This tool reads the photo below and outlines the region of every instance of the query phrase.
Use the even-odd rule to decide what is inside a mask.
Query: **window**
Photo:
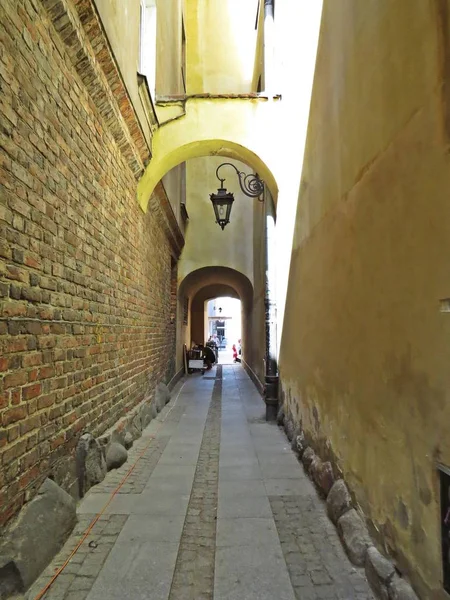
[[[439,465],[438,469],[440,478],[440,482],[441,500],[440,504],[441,512],[441,547],[443,576],[443,586],[446,592],[450,592],[450,470],[442,465]]]
[[[156,0],[141,0],[140,11],[140,56],[139,69],[140,73],[146,76],[151,95],[155,100],[156,78],[156,51],[157,23]]]

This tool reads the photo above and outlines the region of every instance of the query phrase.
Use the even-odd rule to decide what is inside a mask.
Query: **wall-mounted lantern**
[[[243,193],[249,197],[256,198],[261,202],[263,202],[264,183],[257,175],[240,172],[233,163],[222,163],[216,170],[216,176],[222,184],[216,194],[210,194],[210,198],[212,203],[216,219],[216,223],[224,230],[225,226],[229,223],[231,210],[234,200],[234,195],[226,190],[223,185],[224,179],[220,178],[218,172],[220,168],[227,165],[233,167],[238,175],[240,187]]]

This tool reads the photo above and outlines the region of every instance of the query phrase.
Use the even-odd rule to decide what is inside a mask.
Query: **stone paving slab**
[[[174,447],[178,453],[184,449],[185,431],[177,433],[181,422],[187,421],[187,428],[203,429],[211,393],[202,393],[198,402],[187,401],[182,391],[176,405],[173,399],[150,424],[129,451],[128,460],[120,469],[110,471],[102,483],[92,488],[77,508],[79,522],[60,553],[25,595],[26,600],[33,600],[71,553],[92,521],[110,499],[112,494],[147,445],[146,453],[138,460],[132,473],[94,526],[90,534],[45,595],[44,600],[83,600],[87,598],[112,599],[127,596],[131,599],[146,598],[167,599],[170,587],[190,491],[189,482],[179,481],[178,488],[187,489],[186,494],[177,494],[177,486],[168,484],[174,477],[162,482],[161,472],[157,473],[154,486],[147,487],[153,473],[168,446]],[[191,475],[191,485],[194,474],[196,459],[193,466],[184,471],[184,477]],[[200,444],[198,439],[195,443],[197,455]],[[192,381],[183,386],[189,391]],[[130,522],[128,528],[123,528],[129,518]],[[124,530],[123,536],[118,542],[119,534]],[[174,468],[180,469],[178,461]]]
[[[261,546],[230,546],[216,548],[216,573],[214,595],[214,600],[295,600],[295,596],[291,586],[281,550],[269,553],[265,552]]]
[[[115,547],[91,591],[87,596],[88,600],[167,600],[171,584],[179,547],[178,543],[170,543],[150,541],[121,544]]]
[[[269,501],[266,495],[262,495],[260,496],[235,496],[227,497],[225,501],[220,501],[218,509],[218,519],[224,518],[224,519],[252,517],[255,518],[272,518],[272,513]]]
[[[45,595],[45,600],[84,600],[93,586],[105,563],[128,517],[121,515],[102,515],[95,525],[89,535],[52,586]],[[90,524],[95,519],[95,514],[82,514],[71,536],[60,553],[55,558],[52,563],[30,589],[25,596],[27,600],[33,600],[41,590],[45,587],[59,567],[64,564]]]

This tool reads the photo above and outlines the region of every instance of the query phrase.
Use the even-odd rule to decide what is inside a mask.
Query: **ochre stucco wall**
[[[247,197],[240,191],[237,175],[231,167],[223,167],[220,172],[221,177],[226,178],[224,186],[236,196],[231,213],[230,222],[223,231],[216,223],[213,208],[209,197],[211,193],[216,193],[220,183],[216,177],[216,168],[225,161],[219,157],[205,157],[188,160],[186,164],[186,204],[189,217],[189,221],[186,231],[186,242],[179,264],[178,277],[180,282],[191,272],[203,267],[212,266],[221,266],[231,268],[240,272],[253,282],[253,200]],[[238,161],[232,161],[240,171],[251,172],[250,168]]]
[[[182,0],[157,0],[157,50],[156,73],[156,94],[161,95],[184,94],[184,88],[182,78]]]
[[[450,465],[450,442],[447,433],[450,416],[450,315],[439,311],[439,300],[450,296],[448,261],[450,253],[450,166],[443,126],[443,108],[450,99],[442,96],[438,3],[415,0],[340,1],[325,1],[295,233],[280,360],[282,385],[287,404],[320,451],[334,459],[373,526],[381,547],[390,553],[424,598],[437,598],[442,585],[437,462]]]

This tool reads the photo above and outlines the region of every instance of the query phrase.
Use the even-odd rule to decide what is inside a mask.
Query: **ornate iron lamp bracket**
[[[223,188],[223,182],[226,181],[219,176],[219,168],[226,166],[231,166],[237,173],[241,190],[247,196],[253,198],[257,198],[260,203],[264,201],[263,193],[264,191],[264,182],[256,175],[252,173],[246,175],[244,172],[240,172],[234,164],[226,162],[219,165],[216,170],[216,176],[221,183],[221,188]]]

